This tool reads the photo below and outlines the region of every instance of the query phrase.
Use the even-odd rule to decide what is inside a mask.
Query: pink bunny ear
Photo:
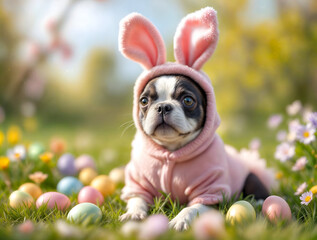
[[[141,15],[137,13],[132,13],[127,16],[121,20],[120,24],[119,37],[119,49],[124,56],[141,64],[145,69],[149,69],[155,66],[159,65],[164,64],[166,60],[166,56],[165,47],[163,40],[160,34],[154,25],[147,19]]]
[[[197,70],[199,70],[208,59],[210,58],[214,51],[217,43],[218,37],[218,31],[217,14],[215,10],[211,7],[207,7],[200,10],[190,14],[183,18],[177,28],[174,38],[174,53],[176,60],[180,63],[191,67]]]

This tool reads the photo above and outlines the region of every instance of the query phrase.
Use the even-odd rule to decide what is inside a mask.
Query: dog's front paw
[[[145,211],[140,210],[140,211],[129,212],[129,211],[126,213],[120,216],[119,219],[121,221],[133,220],[138,221],[145,219],[147,215],[147,212]]]
[[[177,216],[169,222],[169,228],[171,228],[177,231],[181,231],[188,230],[188,229],[190,225],[190,223],[186,221],[186,219],[181,218]]]
[[[190,225],[194,218],[197,214],[197,211],[194,209],[188,208],[184,208],[175,218],[170,221],[169,226],[169,227],[174,229],[178,231],[181,231],[188,230]]]

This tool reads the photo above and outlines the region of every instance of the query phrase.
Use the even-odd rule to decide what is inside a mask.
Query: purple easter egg
[[[73,155],[69,153],[66,153],[61,156],[58,161],[57,166],[59,170],[62,174],[67,176],[71,175],[75,175],[77,172],[77,170],[75,166],[75,159]]]
[[[78,171],[79,171],[85,168],[91,168],[96,170],[96,166],[93,158],[89,155],[84,154],[84,155],[79,156],[75,161],[75,166],[77,170]]]

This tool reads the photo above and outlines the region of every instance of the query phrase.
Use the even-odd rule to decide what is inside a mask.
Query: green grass
[[[48,173],[50,177],[42,185],[42,191],[54,191],[61,176],[53,170],[57,160],[55,157],[50,168],[41,162],[35,163],[29,160],[19,164],[11,164],[8,174],[12,177],[12,190],[8,189],[1,179],[0,184],[0,239],[127,239],[119,232],[122,225],[118,217],[125,212],[125,204],[120,198],[120,191],[123,186],[118,187],[113,195],[107,198],[101,208],[103,215],[101,222],[91,226],[77,225],[66,222],[67,212],[77,204],[76,196],[71,197],[72,203],[69,209],[64,212],[56,210],[47,210],[45,206],[38,209],[34,206],[29,208],[25,207],[14,209],[9,206],[8,201],[11,191],[16,189],[23,183],[28,182],[28,174],[38,170]],[[262,153],[269,161],[270,165],[274,165],[283,171],[285,177],[282,179],[280,187],[274,194],[284,197],[290,205],[294,219],[290,223],[280,222],[274,225],[266,221],[261,213],[261,207],[250,197],[246,198],[256,209],[257,217],[256,221],[239,226],[226,226],[227,234],[224,239],[285,239],[289,240],[294,239],[317,239],[316,214],[317,206],[315,201],[307,207],[301,206],[299,198],[293,195],[297,185],[297,177],[284,165],[274,164],[272,158],[276,142],[270,139],[272,133],[256,126],[247,130],[241,139],[238,134],[224,135],[224,141],[238,147],[246,146],[253,137],[261,137],[263,144]],[[62,136],[68,143],[68,151],[77,156],[84,153],[92,154],[97,161],[98,170],[100,174],[108,174],[112,168],[121,166],[129,161],[130,147],[134,132],[133,127],[123,134],[124,127],[119,126],[115,128],[92,126],[59,126],[53,125],[40,128],[34,133],[24,133],[25,142],[42,141],[47,147],[52,136]],[[170,220],[174,217],[185,207],[171,200],[167,197],[156,199],[148,214],[165,214]],[[85,149],[76,148],[76,135],[83,130],[92,134],[90,146]],[[193,231],[191,230],[181,233],[170,230],[158,239],[194,239]],[[29,234],[23,234],[19,232],[18,225],[30,219],[34,224],[35,230]],[[232,198],[214,207],[225,214],[234,201]],[[103,160],[102,153],[105,149],[110,149],[115,153],[113,159]],[[68,227],[68,235],[60,229],[61,221],[65,222]],[[6,149],[1,149],[0,154],[4,154]],[[135,235],[130,239],[138,239]]]

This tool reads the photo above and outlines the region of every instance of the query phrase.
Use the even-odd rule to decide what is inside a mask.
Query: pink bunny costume
[[[181,204],[187,203],[191,205],[198,203],[206,205],[216,204],[222,201],[224,196],[229,198],[240,193],[247,175],[252,172],[258,176],[264,184],[271,185],[271,176],[264,166],[257,166],[253,163],[249,164],[241,160],[235,151],[227,151],[220,137],[215,133],[220,123],[220,119],[216,109],[215,95],[210,80],[206,74],[200,70],[203,65],[214,52],[218,38],[218,30],[216,12],[213,8],[207,7],[184,17],[178,27],[174,39],[174,47],[175,63],[166,62],[165,46],[160,34],[153,24],[140,14],[133,13],[125,17],[120,23],[119,46],[120,51],[128,58],[140,63],[144,68],[144,72],[137,78],[134,89],[134,96],[133,117],[137,131],[132,144],[131,160],[126,168],[126,184],[122,191],[122,199],[127,200],[133,197],[140,197],[150,204],[153,203],[153,198],[161,195],[161,191],[170,194],[172,199],[178,199]],[[160,75],[185,75],[197,83],[205,92],[207,99],[206,119],[204,127],[198,137],[183,147],[173,152],[169,151],[156,143],[143,132],[139,118],[139,97],[147,83],[152,79]]]

